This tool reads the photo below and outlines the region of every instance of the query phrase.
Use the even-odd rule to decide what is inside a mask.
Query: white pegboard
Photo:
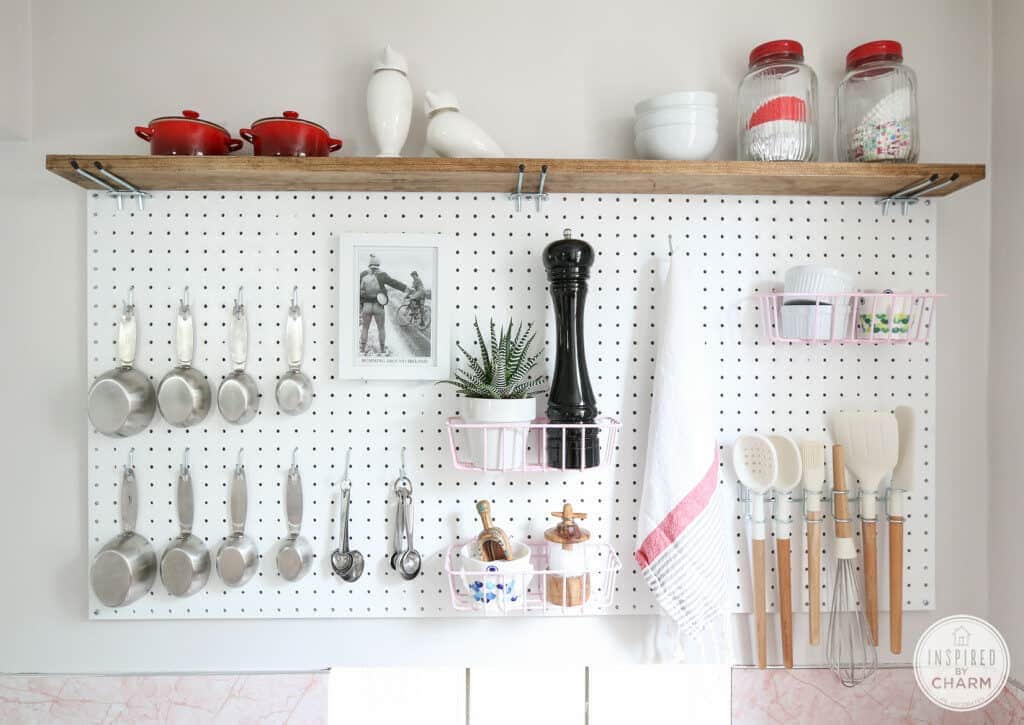
[[[157,582],[149,595],[124,609],[105,609],[89,594],[93,618],[386,617],[453,616],[443,572],[444,549],[453,539],[474,536],[479,528],[473,505],[477,497],[492,499],[496,522],[516,537],[538,541],[564,499],[588,514],[587,528],[617,549],[624,565],[610,614],[646,614],[657,610],[632,558],[656,346],[657,294],[672,233],[675,252],[703,272],[707,341],[717,353],[716,379],[722,460],[739,431],[777,431],[828,439],[826,415],[840,408],[915,406],[920,421],[918,490],[908,500],[905,539],[906,610],[934,607],[933,498],[934,346],[805,347],[764,343],[753,293],[771,290],[790,265],[823,261],[856,273],[859,288],[934,291],[935,209],[926,201],[906,214],[883,217],[871,199],[752,197],[554,195],[539,215],[529,208],[518,214],[501,194],[159,192],[142,211],[120,210],[105,195],[88,195],[88,378],[112,367],[119,303],[134,284],[141,325],[138,364],[156,382],[174,365],[172,339],[177,299],[188,284],[198,324],[197,366],[215,387],[228,371],[226,327],[235,290],[244,284],[250,319],[250,370],[264,394],[258,417],[242,428],[225,424],[214,407],[204,424],[185,430],[169,428],[157,415],[150,429],[130,439],[110,439],[89,430],[89,554],[117,533],[117,484],[128,449],[134,446],[141,493],[139,531],[152,540],[159,554],[177,531],[174,494],[182,450],[190,445],[196,500],[196,532],[214,551],[228,531],[226,491],[238,448],[245,446],[250,501],[247,531],[259,542],[260,573],[242,590],[227,590],[214,572],[205,591],[185,600],[174,599]],[[613,469],[586,473],[478,474],[459,472],[451,467],[443,421],[460,410],[452,388],[425,383],[367,382],[337,379],[338,235],[343,232],[443,232],[454,253],[454,339],[469,341],[473,317],[513,317],[552,328],[541,250],[567,226],[598,252],[587,308],[588,360],[601,411],[623,421]],[[278,414],[273,396],[275,379],[285,370],[281,339],[291,286],[299,285],[308,333],[304,368],[314,381],[317,396],[309,413],[293,418]],[[286,533],[282,494],[290,452],[297,445],[305,490],[304,532],[317,554],[310,575],[296,584],[285,583],[275,571],[274,549]],[[391,489],[403,445],[415,485],[417,546],[425,557],[422,576],[407,583],[387,566],[395,501]],[[350,585],[331,575],[328,560],[337,538],[336,493],[347,447],[352,446],[352,545],[368,557],[365,575]],[[725,462],[720,476],[728,534],[734,555],[732,609],[750,611],[747,526],[740,516],[735,476]],[[885,523],[880,527],[880,602],[887,603]],[[774,550],[769,544],[769,609],[775,609]],[[806,585],[806,563],[795,557],[793,579]],[[826,556],[830,560],[831,522],[826,514]],[[806,590],[793,601],[806,607]],[[799,532],[793,550],[804,550]]]

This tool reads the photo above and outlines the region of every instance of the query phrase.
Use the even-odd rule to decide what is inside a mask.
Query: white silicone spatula
[[[754,585],[753,599],[757,647],[757,665],[763,670],[767,665],[765,542],[767,529],[765,495],[775,484],[778,473],[778,461],[774,446],[765,436],[754,434],[743,434],[736,439],[733,448],[733,465],[739,480],[751,491],[752,548],[752,562]]]
[[[791,544],[795,506],[792,500],[792,491],[801,483],[802,467],[800,449],[792,438],[785,435],[773,434],[767,436],[776,450],[778,465],[778,473],[774,488],[778,493],[775,514],[776,554],[776,563],[779,591],[779,605],[783,663],[786,668],[793,668],[793,643],[791,561]]]
[[[836,442],[845,449],[847,466],[860,480],[860,516],[862,523],[862,537],[866,607],[866,614],[873,642],[877,647],[878,641],[877,527],[877,492],[882,481],[890,476],[899,459],[899,433],[896,418],[891,413],[875,412],[844,412],[833,415],[833,426]]]
[[[801,442],[801,452],[806,519],[806,540],[808,559],[808,598],[809,620],[809,643],[816,646],[820,643],[821,596],[821,493],[824,487],[825,471],[825,442],[811,440]]]
[[[888,497],[889,525],[889,587],[890,609],[890,648],[892,653],[900,655],[902,648],[903,565],[904,494],[912,490],[916,476],[916,416],[913,408],[901,406],[894,409],[899,433],[899,461],[894,471]]]

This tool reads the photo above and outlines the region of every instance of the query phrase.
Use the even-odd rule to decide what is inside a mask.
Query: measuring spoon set
[[[227,588],[244,587],[257,572],[261,556],[257,542],[246,531],[248,507],[248,487],[242,449],[232,472],[228,490],[229,532],[214,553],[193,531],[195,504],[189,449],[185,449],[177,478],[176,498],[179,531],[158,558],[149,539],[134,531],[138,515],[138,485],[135,471],[133,447],[122,471],[120,490],[120,517],[122,532],[99,551],[92,562],[90,580],[93,591],[101,603],[109,607],[127,606],[151,591],[158,574],[168,593],[181,599],[192,596],[205,588],[214,569]],[[287,471],[284,494],[286,536],[278,545],[275,558],[279,575],[285,582],[298,582],[311,570],[315,555],[311,545],[301,532],[303,513],[303,490],[296,447]],[[394,534],[394,551],[388,563],[403,579],[412,580],[420,574],[423,558],[414,546],[414,510],[411,481],[406,473],[403,448],[401,472],[392,485],[397,498]],[[361,578],[366,566],[363,553],[349,547],[349,524],[351,503],[350,448],[340,486],[339,507],[340,530],[338,547],[330,555],[331,571],[345,581],[351,583]]]
[[[102,434],[113,437],[127,437],[147,429],[157,409],[171,427],[187,428],[203,422],[210,412],[214,398],[207,376],[193,366],[196,344],[196,325],[188,287],[184,288],[175,320],[175,354],[178,364],[163,377],[156,388],[147,376],[134,366],[137,350],[138,318],[132,286],[118,320],[117,367],[97,377],[90,387],[88,395],[88,414],[93,427]],[[261,397],[257,381],[246,369],[248,357],[248,322],[242,289],[240,287],[232,307],[228,328],[229,357],[232,369],[223,379],[216,392],[217,407],[223,419],[231,424],[242,425],[251,421],[258,412]],[[314,394],[312,380],[301,370],[304,342],[304,324],[298,297],[298,288],[294,286],[287,314],[284,339],[287,368],[275,385],[275,396],[280,412],[297,416],[310,408]]]
[[[809,643],[817,646],[821,640],[821,580],[822,494],[825,484],[825,441],[805,440],[798,445],[787,435],[740,434],[733,446],[733,466],[739,480],[749,492],[749,506],[757,666],[767,667],[766,618],[766,542],[769,520],[773,521],[776,545],[782,654],[784,667],[793,667],[791,540],[798,511],[793,493],[802,486],[808,560]],[[892,477],[886,498],[889,528],[890,650],[898,655],[902,645],[902,534],[904,518],[904,495],[913,489],[915,461],[915,421],[913,408],[897,407],[895,414],[874,412],[838,413],[832,417],[833,436],[845,451],[845,464],[860,481],[860,505],[867,620],[875,646],[878,641],[877,541],[878,492],[882,482]],[[768,500],[774,501],[774,517],[768,514]]]

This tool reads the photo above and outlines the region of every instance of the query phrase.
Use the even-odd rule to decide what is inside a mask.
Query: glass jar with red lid
[[[849,52],[846,59],[846,74],[836,90],[836,154],[839,161],[885,162],[917,162],[919,153],[919,141],[916,96],[916,76],[913,70],[903,63],[903,50],[899,41],[881,40],[860,45]]]
[[[817,78],[813,69],[804,63],[803,45],[794,40],[775,40],[758,45],[750,52],[748,72],[741,82],[738,93],[738,155],[741,160],[766,161],[814,161],[818,154],[818,139]]]

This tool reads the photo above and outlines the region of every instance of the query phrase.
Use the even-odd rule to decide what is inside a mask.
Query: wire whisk
[[[826,644],[826,655],[830,668],[845,686],[853,687],[868,679],[877,669],[876,644],[872,638],[864,610],[864,592],[856,571],[857,551],[853,540],[842,446],[836,444],[833,448],[833,498],[835,531],[836,573]]]

